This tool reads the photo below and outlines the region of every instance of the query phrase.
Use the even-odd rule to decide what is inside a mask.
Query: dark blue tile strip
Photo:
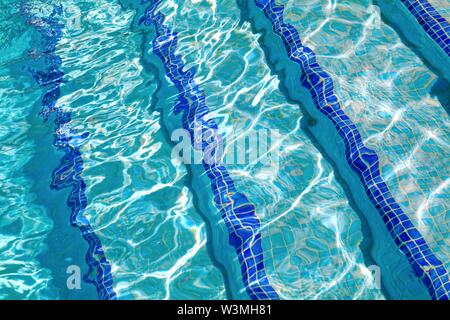
[[[235,248],[241,267],[243,282],[247,293],[251,299],[277,299],[278,295],[269,283],[265,270],[259,220],[255,212],[255,206],[249,201],[245,195],[237,191],[232,179],[223,165],[219,163],[209,164],[203,161],[203,167],[211,182],[215,206],[220,210],[222,218],[226,225],[229,235],[229,243]],[[167,76],[179,91],[178,100],[174,108],[174,114],[182,114],[182,126],[194,137],[194,128],[202,130],[202,139],[200,143],[192,141],[194,147],[202,151],[211,150],[212,158],[216,153],[215,145],[219,138],[216,132],[218,128],[216,123],[213,119],[206,120],[209,110],[206,105],[204,93],[195,82],[194,78],[195,72],[194,68],[184,71],[185,66],[180,55],[175,54],[178,42],[177,33],[170,30],[164,23],[165,16],[155,10],[162,1],[158,0],[142,1],[140,2],[148,5],[139,23],[148,26],[153,24],[157,35],[153,42],[153,50],[163,63]],[[210,141],[208,137],[214,137]]]
[[[421,26],[434,41],[443,49],[446,54],[450,57],[450,25],[448,21],[443,17],[440,14],[427,0],[400,0],[405,5]]]
[[[422,236],[394,199],[380,174],[378,154],[364,145],[358,129],[342,109],[335,93],[332,79],[321,67],[318,63],[314,52],[309,48],[303,45],[296,29],[291,25],[284,22],[283,16],[284,6],[276,4],[274,0],[255,0],[256,5],[262,10],[271,23],[274,31],[282,40],[290,59],[300,66],[302,73],[300,80],[303,87],[307,88],[311,94],[315,107],[332,121],[337,131],[343,140],[345,145],[347,162],[358,175],[369,198],[379,213],[396,244],[407,258],[415,273],[427,287],[432,299],[448,299],[450,295],[450,283],[448,274],[442,262],[435,256]]]
[[[55,51],[64,26],[59,19],[62,13],[62,7],[58,5],[53,7],[53,12],[47,17],[36,17],[31,14],[33,7],[23,6],[22,11],[26,18],[28,24],[32,25],[40,34],[43,41],[42,62],[46,69],[41,71],[30,68],[33,77],[39,85],[46,90],[42,100],[43,109],[41,113],[45,122],[51,114],[55,113],[55,122],[57,127],[54,138],[54,146],[63,151],[64,155],[58,168],[54,169],[51,188],[57,190],[70,187],[71,191],[67,203],[71,210],[70,223],[81,231],[83,237],[87,242],[89,246],[86,258],[89,269],[88,273],[84,276],[84,280],[95,285],[100,299],[116,299],[117,296],[112,287],[113,282],[110,264],[106,258],[100,240],[91,226],[89,221],[83,214],[87,205],[87,201],[85,193],[86,185],[82,178],[83,162],[80,151],[80,146],[85,142],[89,135],[87,132],[79,133],[70,128],[71,113],[63,111],[56,106],[59,96],[64,74],[61,70],[61,59]]]

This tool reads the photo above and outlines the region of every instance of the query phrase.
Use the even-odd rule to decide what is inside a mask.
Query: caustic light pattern
[[[402,0],[395,4],[378,1],[187,0],[37,1],[6,1],[2,14],[1,78],[1,140],[0,247],[0,297],[4,299],[342,299],[449,299],[450,242],[450,218],[448,212],[449,156],[450,58],[450,9],[443,1]],[[246,136],[254,130],[285,132],[267,150],[277,152],[276,165],[262,165]],[[189,149],[204,156],[199,164],[186,163],[173,151],[177,143],[172,136],[181,129],[189,136]],[[222,141],[243,141],[236,150],[252,160],[236,163],[221,162],[229,151]],[[69,272],[75,264],[83,273],[79,289],[69,285]],[[385,66],[378,65],[370,55],[375,50],[386,57]],[[404,154],[404,162],[392,163],[389,152]],[[358,117],[358,110],[372,110],[367,117]],[[342,52],[340,44],[349,43]],[[208,162],[205,155],[218,161]]]

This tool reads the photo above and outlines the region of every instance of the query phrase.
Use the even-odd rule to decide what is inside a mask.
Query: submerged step
[[[289,93],[304,105],[316,118],[319,124],[311,127],[313,133],[338,164],[353,193],[357,197],[356,201],[366,215],[374,237],[376,247],[386,240],[387,229],[405,256],[403,260],[395,248],[389,248],[393,256],[386,260],[387,248],[374,248],[373,253],[376,261],[386,270],[405,265],[407,259],[417,276],[428,290],[432,298],[441,299],[448,297],[448,276],[442,262],[429,248],[419,230],[412,222],[416,222],[415,216],[406,215],[403,208],[396,202],[384,180],[386,178],[379,169],[379,161],[375,152],[365,146],[368,137],[362,137],[359,131],[367,122],[359,121],[357,127],[349,117],[355,117],[356,102],[352,99],[359,91],[345,90],[340,86],[336,89],[334,80],[340,80],[336,75],[330,76],[322,66],[336,73],[337,63],[343,71],[349,70],[345,63],[353,61],[360,63],[365,56],[364,42],[370,40],[367,29],[369,21],[360,25],[366,27],[356,43],[344,46],[345,52],[340,54],[324,53],[325,49],[339,51],[340,47],[331,47],[337,42],[330,39],[330,34],[320,33],[322,29],[341,26],[339,30],[345,34],[346,30],[342,22],[350,17],[349,26],[355,25],[355,9],[364,12],[364,6],[353,4],[330,4],[322,6],[314,2],[309,5],[299,7],[278,5],[273,1],[256,1],[257,8],[251,5],[250,11],[257,30],[264,29],[269,35],[263,40],[270,52],[270,59],[277,62],[276,67],[283,70],[287,76],[286,86]],[[386,285],[391,294],[400,298],[408,296],[413,298],[423,291],[408,275],[394,274],[388,271],[381,276],[390,279]],[[303,44],[297,28],[303,32],[308,31],[305,36],[308,42],[327,39],[323,46],[318,46],[313,42],[319,54],[317,56],[308,46]],[[312,31],[302,25],[309,23],[308,14],[322,14],[322,10],[327,13],[324,21],[316,20],[317,29]],[[284,56],[274,52],[281,44],[285,47],[290,60],[299,66],[298,75],[292,70],[293,63],[284,63]],[[440,257],[443,249],[433,238],[427,238]],[[344,92],[350,96],[350,100],[341,102],[337,95]],[[356,73],[368,70],[357,65],[352,70]],[[261,18],[258,10],[264,11],[265,18],[270,21],[270,25]],[[364,187],[368,200],[360,192]],[[354,173],[346,171],[349,164]],[[369,198],[372,203],[372,207],[366,205]],[[354,74],[345,75],[351,80]],[[278,40],[269,33],[279,36]],[[324,115],[331,120],[323,120]],[[334,147],[330,138],[336,142]],[[342,162],[346,157],[348,164]],[[301,20],[295,17],[302,16]],[[437,111],[444,109],[433,109]],[[357,175],[359,182],[355,179]]]
[[[383,297],[376,285],[369,269],[365,264],[359,246],[362,240],[358,216],[351,208],[342,189],[336,181],[331,167],[302,130],[304,119],[296,106],[289,103],[278,89],[276,77],[270,75],[257,41],[257,36],[252,35],[249,23],[241,26],[239,7],[228,1],[219,1],[214,5],[185,3],[178,6],[162,3],[155,10],[164,14],[164,20],[151,9],[147,10],[146,22],[153,26],[155,17],[161,31],[154,45],[161,60],[172,69],[160,69],[167,74],[169,85],[159,95],[173,98],[158,101],[167,114],[166,126],[172,131],[179,129],[182,122],[195,128],[191,121],[204,119],[214,120],[227,144],[224,153],[227,181],[232,180],[235,189],[246,196],[252,217],[245,222],[245,227],[259,229],[262,245],[262,256],[267,279],[280,298],[295,299],[334,299],[341,297],[352,299],[370,299]],[[214,198],[203,164],[190,164],[194,174],[193,188],[198,194],[207,218],[212,220],[212,232],[216,255],[227,268],[232,297],[238,297],[245,280],[246,265],[236,261],[235,249],[216,207],[211,202]],[[264,163],[247,148],[240,149],[239,154],[247,155],[243,162],[226,161],[233,148],[227,145],[229,141],[250,139],[256,131],[280,131],[281,140],[275,140],[273,153],[281,157],[278,163]],[[172,110],[181,114],[183,118],[172,116]],[[168,60],[167,55],[174,52],[176,56]],[[187,19],[184,13],[188,11],[193,13]],[[199,110],[184,114],[184,110]],[[231,186],[224,184],[223,192]],[[182,81],[181,75],[189,78]],[[147,39],[154,41],[150,34]],[[260,223],[254,220],[255,214]]]
[[[86,186],[85,194],[87,200],[86,213],[94,230],[101,240],[105,254],[112,267],[113,288],[119,299],[226,299],[226,294],[222,274],[208,254],[207,229],[196,207],[196,200],[189,188],[190,175],[184,166],[171,160],[172,145],[162,125],[161,114],[155,107],[159,87],[157,73],[142,67],[142,34],[133,28],[136,11],[123,9],[118,2],[105,0],[80,1],[65,1],[68,8],[64,15],[66,26],[57,49],[66,78],[59,101],[64,110],[71,110],[71,129],[90,133],[80,150],[84,166],[82,176]]]

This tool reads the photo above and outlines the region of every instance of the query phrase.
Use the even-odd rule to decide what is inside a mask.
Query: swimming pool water
[[[220,119],[227,131],[241,137],[251,130],[260,128],[281,129],[279,168],[261,168],[255,165],[228,166],[240,190],[245,190],[248,197],[258,205],[258,214],[261,220],[263,244],[268,278],[283,298],[373,297],[379,295],[368,275],[370,273],[363,263],[362,254],[358,247],[362,237],[358,232],[360,228],[357,216],[346,200],[344,192],[336,182],[331,168],[301,129],[302,115],[296,106],[289,103],[279,91],[277,79],[266,65],[263,53],[248,23],[239,24],[239,9],[232,2],[218,2],[215,11],[205,4],[202,8],[196,4],[186,3],[175,8],[169,5],[163,12],[168,16],[167,23],[172,29],[179,30],[179,52],[188,61],[194,61],[197,69],[196,75],[205,91],[206,101],[215,117]],[[196,45],[205,48],[205,57],[196,57]],[[185,11],[197,13],[189,15],[189,20],[183,16]],[[201,32],[192,30],[201,24]],[[195,33],[195,37],[188,36]]]
[[[252,2],[223,0],[153,1],[142,4],[138,1],[10,1],[2,0],[0,84],[0,160],[0,247],[0,299],[98,299],[103,284],[111,293],[100,297],[126,299],[216,299],[261,297],[259,292],[243,281],[257,267],[237,257],[249,257],[245,248],[251,249],[262,275],[258,281],[268,291],[265,280],[281,299],[340,299],[431,298],[392,239],[385,245],[379,241],[387,233],[380,217],[368,218],[363,198],[353,191],[361,186],[348,180],[342,164],[318,136],[320,120],[305,107],[306,102],[291,95],[295,81],[285,69],[285,48],[276,44],[275,35],[261,31],[271,23]],[[448,201],[448,179],[449,132],[448,101],[437,89],[439,76],[383,17],[379,7],[369,0],[307,1],[276,1],[285,6],[284,19],[298,31],[303,43],[314,51],[321,67],[331,76],[344,113],[354,122],[366,146],[378,153],[382,177],[399,205],[446,268],[450,269]],[[236,191],[224,193],[224,212],[228,212],[226,200],[242,201],[241,194],[254,206],[253,231],[260,235],[261,253],[257,241],[249,240],[240,252],[231,245],[230,230],[217,204],[217,194],[203,165],[184,163],[174,156],[172,133],[184,123],[176,111],[177,101],[190,90],[204,98],[208,119],[214,119],[222,136],[241,142],[256,132],[277,132],[272,144],[277,161],[268,164],[258,159],[241,163],[226,163],[220,173],[227,171]],[[55,190],[55,183],[63,185],[74,171],[86,200],[78,219],[91,228],[86,234],[97,239],[92,261],[85,256],[92,251],[92,243],[81,236],[80,230],[70,225],[70,189]],[[56,69],[64,73],[54,110],[46,122],[42,114],[42,98],[47,89],[33,79],[33,71],[54,67],[60,61]],[[164,48],[163,31],[177,34],[174,56],[180,56],[184,71],[194,82],[177,85],[179,75],[168,71],[174,60],[158,55],[158,48]],[[76,136],[67,142],[79,152],[79,162],[58,174],[65,148],[55,148],[66,127]],[[74,291],[67,285],[68,267],[77,266],[85,273],[94,265],[93,284],[82,280],[80,289]],[[40,29],[49,30],[46,17],[53,16],[63,26],[52,53]],[[144,12],[150,3],[165,17],[162,22],[138,23],[142,16],[155,19],[152,11]],[[430,1],[448,20],[446,2]],[[70,121],[54,125],[59,113],[70,114]],[[190,106],[202,106],[202,102],[186,100]],[[251,151],[239,151],[251,159]],[[97,261],[102,261],[99,277]]]
[[[398,201],[430,244],[432,248],[449,267],[449,254],[448,247],[449,232],[446,206],[449,170],[447,163],[448,155],[449,118],[444,105],[433,93],[433,87],[436,83],[437,76],[432,73],[408,47],[403,44],[397,34],[379,18],[377,6],[370,6],[370,1],[342,1],[330,6],[319,6],[320,2],[311,1],[311,6],[286,6],[286,14],[295,25],[299,25],[299,30],[307,30],[303,36],[318,54],[318,60],[334,78],[337,92],[343,101],[345,112],[354,120],[365,139],[365,143],[380,155],[382,175]],[[348,41],[330,45],[331,38],[334,33],[338,33]]]

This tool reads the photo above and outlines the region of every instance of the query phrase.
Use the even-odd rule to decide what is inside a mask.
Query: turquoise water
[[[300,7],[288,3],[286,7],[287,18],[300,30],[304,30],[302,36],[307,44],[317,52],[319,61],[334,78],[336,89],[343,103],[345,112],[356,123],[368,146],[377,151],[380,157],[382,175],[401,206],[414,222],[431,247],[448,267],[450,266],[448,207],[449,169],[448,165],[450,120],[444,104],[432,93],[438,79],[408,47],[402,43],[396,32],[380,19],[378,7],[371,5],[371,1],[339,1],[326,5],[320,1],[310,1],[308,5]],[[329,42],[337,34],[347,40],[337,44]]]
[[[450,18],[450,4],[448,1],[444,0],[429,0],[430,4],[432,4],[434,8],[436,8],[441,15],[448,21]]]
[[[179,53],[197,67],[197,77],[207,96],[206,102],[216,118],[220,119],[224,130],[241,137],[253,129],[263,128],[280,130],[280,158],[278,167],[263,167],[256,165],[227,165],[239,188],[246,191],[247,196],[258,206],[258,214],[261,220],[264,252],[269,279],[282,298],[296,299],[365,298],[383,297],[375,288],[358,246],[362,240],[361,227],[358,217],[349,204],[342,189],[337,182],[330,164],[325,160],[301,128],[303,116],[297,106],[290,104],[279,90],[277,77],[270,74],[270,70],[265,61],[263,52],[258,43],[258,36],[252,34],[250,24],[239,22],[240,10],[234,3],[227,1],[216,1],[214,6],[205,2],[197,3],[187,2],[182,5],[168,2],[163,11],[168,17],[167,24],[180,33]],[[198,47],[203,47],[204,54],[198,55]],[[187,20],[184,12],[191,12]]]
[[[164,74],[161,62],[150,49],[155,30],[138,25],[140,11],[128,1],[62,0],[64,27],[56,49],[65,78],[56,107],[71,113],[70,127],[77,132],[89,132],[89,137],[81,147],[87,206],[84,212],[99,239],[110,264],[114,290],[119,299],[213,299],[246,298],[236,254],[225,239],[226,229],[213,203],[213,196],[197,166],[183,163],[172,155],[174,143],[170,138],[176,122],[166,114],[175,104],[175,88]],[[206,103],[224,135],[240,141],[255,131],[279,132],[272,146],[277,149],[277,163],[268,165],[257,161],[226,165],[238,189],[254,204],[260,223],[265,266],[268,280],[282,299],[383,299],[391,297],[397,284],[378,284],[374,250],[385,251],[374,246],[367,222],[348,187],[336,172],[334,163],[307,129],[314,120],[287,95],[279,76],[268,62],[261,36],[244,17],[244,7],[228,0],[164,1],[159,10],[166,15],[165,25],[178,33],[178,52],[187,68],[195,67],[195,80],[204,92]],[[286,6],[285,19],[297,28],[304,43],[315,51],[319,62],[332,77],[346,113],[356,124],[368,146],[379,154],[384,179],[396,199],[424,236],[435,254],[450,268],[448,198],[449,119],[442,102],[432,92],[438,78],[381,18],[378,8],[369,1],[301,1],[278,1]],[[2,7],[0,61],[0,184],[0,298],[19,299],[97,299],[93,284],[82,282],[80,289],[72,290],[66,285],[67,267],[74,265],[87,272],[85,257],[88,246],[77,229],[69,225],[68,192],[51,190],[52,174],[63,155],[53,146],[54,124],[39,117],[43,92],[26,68],[43,53],[42,42],[36,30],[23,19],[20,2],[0,0]],[[41,16],[48,16],[52,1],[30,1]]]

